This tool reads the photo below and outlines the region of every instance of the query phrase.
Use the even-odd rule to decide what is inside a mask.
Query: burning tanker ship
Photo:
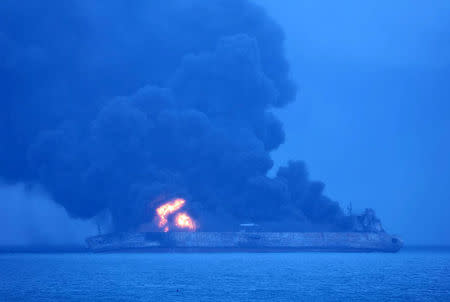
[[[118,252],[122,251],[141,252],[222,252],[245,251],[257,252],[310,251],[361,252],[398,252],[403,244],[400,239],[385,232],[371,211],[367,211],[362,215],[358,217],[359,226],[350,232],[268,232],[261,230],[258,225],[251,223],[241,224],[241,230],[234,232],[211,232],[197,231],[197,224],[188,213],[180,211],[187,201],[179,197],[160,206],[156,209],[156,230],[149,231],[144,228],[137,232],[117,233],[95,236],[86,239],[87,244],[92,252]]]

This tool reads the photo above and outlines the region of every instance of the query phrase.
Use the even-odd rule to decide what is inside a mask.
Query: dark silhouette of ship
[[[348,252],[397,252],[402,246],[401,240],[384,232],[379,233],[365,232],[166,232],[149,232],[145,233],[118,233],[91,237],[87,239],[88,247],[94,252],[134,251],[151,252],[165,252],[169,251],[190,252],[213,252],[252,251],[256,252],[285,251],[325,251]]]
[[[139,232],[115,233],[91,237],[86,239],[87,244],[92,252],[117,252],[121,251],[144,252],[231,252],[235,251],[264,252],[316,251],[345,252],[397,252],[402,248],[403,242],[397,237],[386,233],[372,210],[368,210],[360,216],[356,216],[352,232],[263,232],[258,225],[251,223],[241,225],[241,231],[233,232],[190,232],[186,231],[164,232]]]
[[[86,240],[91,252],[119,252],[123,251],[142,252],[237,252],[241,251],[252,252],[279,252],[302,251],[359,252],[397,252],[403,245],[401,240],[384,232],[265,232],[242,231],[238,232],[152,232],[116,233],[91,237]]]

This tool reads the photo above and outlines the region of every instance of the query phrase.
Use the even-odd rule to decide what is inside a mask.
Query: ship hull
[[[86,240],[88,246],[92,252],[211,252],[300,252],[304,251],[319,252],[397,252],[402,246],[401,240],[386,233],[350,232],[223,232],[171,232],[167,233],[153,232],[146,233],[118,233],[91,237]]]

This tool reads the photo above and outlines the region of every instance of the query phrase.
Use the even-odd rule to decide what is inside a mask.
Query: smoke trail
[[[243,0],[173,1],[66,1],[58,5],[50,1],[31,1],[25,9],[20,9],[11,1],[0,4],[1,44],[0,80],[8,87],[1,116],[0,139],[2,143],[0,174],[11,181],[33,181],[41,183],[73,217],[90,218],[104,211],[111,213],[116,231],[133,229],[150,219],[149,203],[162,197],[184,196],[189,202],[190,211],[206,229],[231,228],[243,220],[269,224],[282,221],[302,229],[306,226],[344,231],[353,227],[355,218],[344,214],[338,204],[323,195],[323,184],[309,181],[306,169],[301,162],[291,162],[273,178],[266,176],[273,164],[269,153],[284,142],[284,133],[280,122],[270,111],[283,106],[295,99],[295,87],[289,76],[288,65],[284,56],[282,31],[259,6]]]
[[[97,233],[93,223],[91,222],[71,219],[62,207],[56,204],[41,190],[36,187],[32,187],[22,184],[8,185],[0,184],[0,228],[5,231],[0,232],[0,246],[11,246],[26,245],[43,246],[82,245],[85,237]]]

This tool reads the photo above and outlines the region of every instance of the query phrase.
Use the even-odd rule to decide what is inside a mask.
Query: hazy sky
[[[345,205],[351,201],[355,210],[370,206],[375,208],[388,231],[399,234],[410,243],[450,244],[450,103],[450,18],[450,2],[445,0],[427,1],[338,1],[258,0],[285,29],[287,54],[291,64],[292,74],[301,89],[297,101],[279,113],[284,123],[287,136],[286,143],[273,155],[279,164],[290,158],[299,158],[307,161],[312,177],[326,182],[328,195]]]
[[[352,226],[332,200],[339,201],[344,210],[351,202],[356,213],[367,207],[375,208],[388,232],[400,235],[408,243],[450,244],[450,118],[450,87],[450,4],[449,0],[423,1],[402,0],[344,1],[257,0],[282,27],[286,38],[284,51],[281,30],[262,11],[245,1],[132,1],[51,1],[35,0],[25,5],[14,1],[0,1],[0,82],[5,86],[0,114],[0,198],[4,212],[29,214],[31,218],[0,220],[7,236],[17,221],[16,233],[33,229],[53,230],[53,225],[43,228],[29,223],[50,221],[62,225],[71,217],[90,219],[100,213],[109,212],[116,231],[132,229],[154,217],[147,209],[155,206],[160,196],[182,195],[191,200],[189,209],[205,229],[221,226],[237,226],[241,221],[276,222],[276,226],[289,227],[279,219],[301,224],[339,229]],[[321,183],[311,182],[302,163],[291,163],[274,177],[276,169],[291,159],[305,160],[312,178],[327,184],[324,196]],[[286,106],[294,97],[294,89],[286,68],[285,51],[288,59],[293,79],[299,88],[297,101]],[[65,215],[60,206],[32,207],[33,212],[24,211],[28,203],[52,205],[51,200],[64,207],[69,215]],[[280,121],[266,110],[275,109]],[[46,238],[45,231],[31,237]],[[284,140],[283,126],[286,132],[285,144],[276,149]],[[272,170],[271,153],[277,164]]]

